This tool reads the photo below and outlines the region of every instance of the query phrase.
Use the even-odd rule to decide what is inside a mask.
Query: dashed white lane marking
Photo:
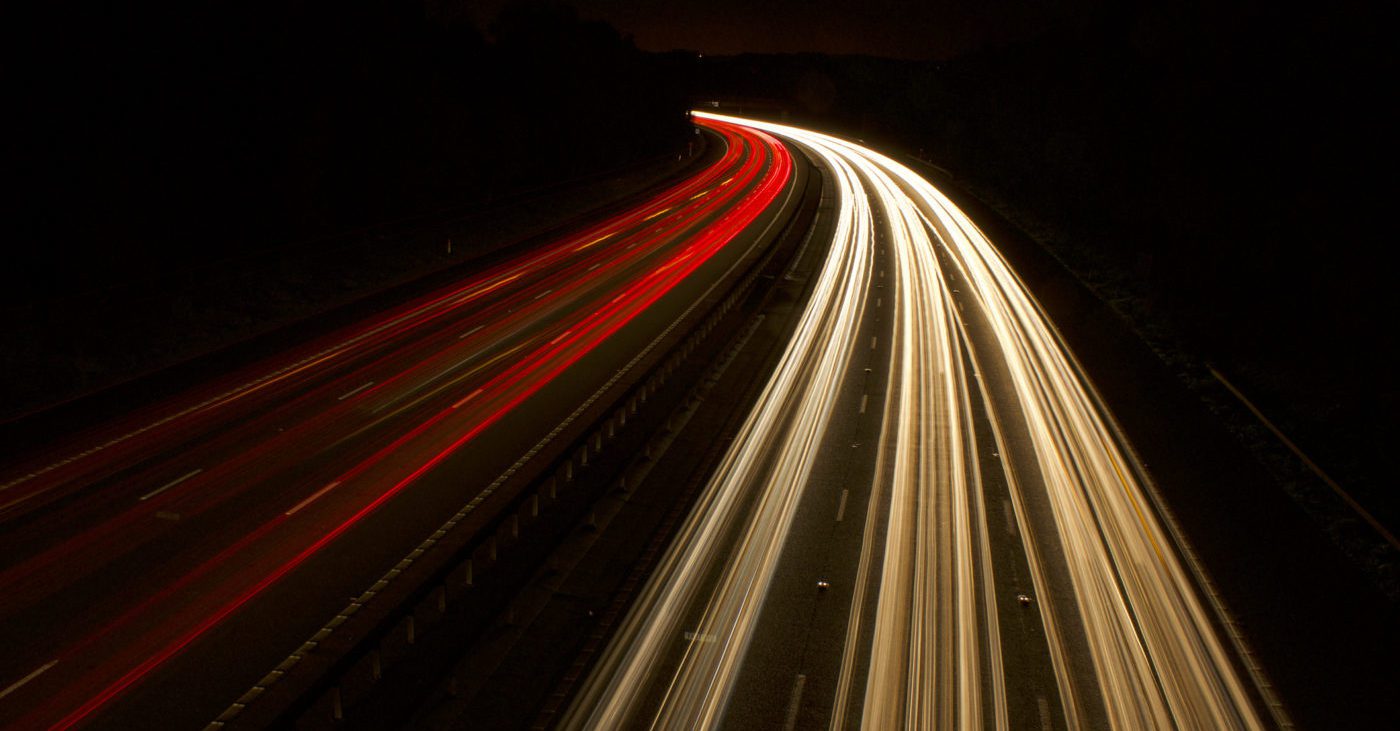
[[[593,246],[599,243],[613,235],[612,233],[608,233],[589,242],[581,245],[572,250],[575,253]]]
[[[784,724],[784,731],[792,731],[796,727],[797,719],[800,708],[800,703],[805,683],[806,678],[805,674],[798,674],[795,679],[794,685]]]
[[[601,261],[600,263],[596,263],[588,268],[587,271],[592,271],[600,267],[601,265]]]
[[[871,340],[870,349],[875,351],[877,344],[877,336],[872,336]]]
[[[284,513],[285,516],[291,516],[339,485],[342,483],[338,480],[328,484]]]
[[[485,325],[479,325],[474,327],[458,336],[458,339],[464,339],[477,332],[481,330]]]
[[[457,402],[453,404],[452,408],[456,409],[463,405],[483,392],[482,389],[478,388]]]
[[[548,289],[534,296],[533,300],[538,300],[551,293],[554,289]]]
[[[0,700],[6,697],[57,664],[58,660],[53,660],[40,667],[24,677],[10,685],[0,692]]]
[[[145,501],[153,497],[162,493],[202,472],[203,468],[198,468],[140,497],[138,501]]]
[[[375,384],[373,381],[369,381],[350,391],[338,397],[338,400],[342,401],[356,394]]]
[[[859,413],[864,414],[867,408],[868,396],[867,394],[863,394],[861,398]]]
[[[218,406],[277,382],[300,371],[346,352],[352,347],[396,326],[431,311],[455,306],[501,286],[522,275],[518,273],[500,280],[488,287],[475,289],[454,300],[433,302],[417,308],[380,325],[279,369],[143,426],[16,478],[0,485],[0,492],[114,446],[188,415],[208,408]],[[30,496],[13,502],[21,502]]]
[[[836,522],[842,522],[844,517],[849,495],[848,489],[843,489],[841,494],[836,517]]]

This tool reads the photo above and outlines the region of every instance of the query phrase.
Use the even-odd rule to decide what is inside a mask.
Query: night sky
[[[663,3],[646,0],[581,0],[570,3],[586,18],[604,19],[634,38],[639,48],[651,51],[687,49],[710,54],[815,52],[838,54],[861,54],[918,60],[943,59],[990,45],[999,45],[1030,37],[1077,19],[1095,4],[1089,0],[945,0],[933,2],[906,0],[672,0]],[[488,0],[476,5],[474,17],[479,27],[486,27],[504,1]]]

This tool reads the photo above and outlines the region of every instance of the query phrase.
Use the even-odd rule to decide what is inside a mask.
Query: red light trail
[[[709,262],[771,205],[790,180],[793,163],[782,145],[766,134],[706,121],[727,146],[719,161],[629,211],[492,268],[461,283],[72,439],[0,476],[0,517],[12,526],[0,538],[7,560],[0,567],[0,616],[6,620],[7,645],[21,648],[4,670],[0,712],[27,727],[68,728],[100,716],[105,708],[367,519],[572,368]],[[20,625],[75,591],[97,594],[89,607],[60,607],[60,619],[20,637]],[[108,577],[141,566],[130,583]],[[160,553],[169,543],[184,546],[184,551]],[[162,560],[146,567],[154,551]]]

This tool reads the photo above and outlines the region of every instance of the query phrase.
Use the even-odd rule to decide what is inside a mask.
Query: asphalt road
[[[1288,723],[1258,670],[1248,663],[1222,609],[1211,601],[1175,530],[1159,515],[1153,487],[1109,414],[1047,318],[981,231],[934,187],[894,161],[850,143],[788,127],[743,121],[803,146],[825,165],[839,192],[833,244],[795,337],[692,514],[579,693],[562,725],[568,728],[819,728],[1264,728]]]
[[[428,535],[568,414],[755,245],[751,234],[790,182],[791,162],[785,149],[763,133],[718,122],[703,123],[725,141],[718,160],[635,208],[395,309],[79,434],[73,434],[0,468],[0,711],[7,727],[201,727]]]

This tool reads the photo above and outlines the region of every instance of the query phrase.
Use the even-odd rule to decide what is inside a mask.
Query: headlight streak
[[[966,363],[1005,362],[1011,393],[1032,438],[1021,463],[1037,465],[1035,475],[1005,474],[1035,585],[1067,724],[1074,729],[1086,723],[1081,694],[1095,688],[1108,724],[1115,729],[1263,729],[1254,689],[1244,683],[1158,517],[1132,457],[1048,319],[983,233],[940,192],[906,167],[852,143],[795,128],[696,112],[696,116],[752,126],[799,143],[824,159],[837,181],[839,216],[833,247],[792,343],[691,516],[565,717],[565,728],[650,724],[654,728],[706,728],[720,723],[827,418],[812,408],[829,408],[850,352],[855,322],[831,313],[856,313],[870,283],[871,196],[885,209],[894,265],[892,301],[896,322],[882,442],[894,447],[888,461],[881,453],[868,521],[888,499],[888,528],[881,543],[868,523],[831,727],[847,727],[852,692],[864,692],[861,725],[866,728],[1009,728],[992,567]],[[1071,586],[1048,586],[1041,553],[1030,536],[1023,493],[1045,492],[1053,523],[1042,546],[1063,553]],[[853,677],[865,590],[878,592],[864,684]],[[990,325],[991,342],[972,341],[946,280],[958,275],[964,303]],[[676,668],[656,665],[676,642],[697,601],[705,607],[694,636]],[[1067,637],[1048,600],[1051,593],[1069,595],[1085,634]],[[1083,646],[1092,666],[1091,677],[1072,677],[1065,645]],[[643,707],[653,682],[664,684],[658,708]],[[705,580],[723,560],[719,583],[705,596]],[[1007,450],[989,407],[998,450]],[[749,515],[734,514],[755,493]],[[724,535],[739,535],[736,546],[721,543]]]
[[[864,199],[851,196],[857,182],[848,166],[832,168],[844,199],[857,202],[842,208],[835,225],[836,243],[819,276],[794,337],[716,475],[702,492],[699,502],[626,619],[561,724],[565,728],[616,728],[649,723],[652,728],[687,729],[714,727],[731,689],[730,684],[751,634],[781,546],[830,416],[830,407],[853,350],[871,276],[873,222]],[[737,526],[743,526],[738,547],[728,559],[721,588],[711,597],[693,636],[706,641],[692,643],[665,691],[665,700],[650,719],[639,718],[639,693],[659,659],[672,645],[701,585]],[[748,512],[750,487],[759,484],[764,489]]]
[[[887,159],[880,162],[909,191],[971,286],[997,333],[996,343],[1012,374],[1027,422],[1068,563],[1108,719],[1114,728],[1263,728],[1249,690],[1245,687],[1157,518],[1126,454],[1087,390],[1086,380],[1042,312],[1003,259],[977,227],[942,194],[911,171]]]

